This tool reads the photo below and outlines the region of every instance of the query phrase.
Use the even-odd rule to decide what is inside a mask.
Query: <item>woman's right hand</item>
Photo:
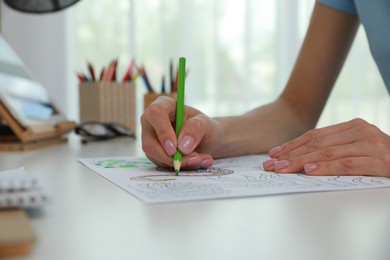
[[[174,99],[168,97],[162,96],[149,105],[141,117],[142,133],[142,148],[148,158],[159,167],[173,167],[173,156],[177,148],[181,151],[183,156],[182,161],[182,169],[188,169],[207,168],[213,164],[212,152],[221,144],[222,132],[222,127],[218,121],[207,116],[194,108],[185,106],[184,121],[178,138],[176,138],[175,130],[176,110],[176,104]]]

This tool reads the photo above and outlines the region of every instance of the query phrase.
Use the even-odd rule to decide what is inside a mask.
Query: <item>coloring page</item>
[[[193,201],[214,199],[248,197],[281,194],[311,192],[368,189],[390,187],[390,179],[380,177],[358,176],[308,176],[303,173],[293,174],[279,174],[264,171],[261,163],[269,158],[264,155],[250,155],[237,157],[217,159],[211,168],[188,171],[182,169],[177,177],[172,169],[158,168],[146,158],[136,157],[90,158],[79,159],[78,161],[90,169],[144,202],[149,204]]]

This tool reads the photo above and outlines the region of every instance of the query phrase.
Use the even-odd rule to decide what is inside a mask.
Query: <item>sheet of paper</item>
[[[261,155],[250,155],[216,160],[212,168],[193,171],[181,171],[179,176],[175,176],[175,172],[158,168],[145,158],[135,157],[91,158],[78,159],[84,165],[147,204],[192,201],[212,199],[245,197],[292,193],[349,190],[381,188],[390,187],[390,179],[377,177],[355,176],[308,176],[304,174],[277,174],[264,171],[261,163],[269,157]]]

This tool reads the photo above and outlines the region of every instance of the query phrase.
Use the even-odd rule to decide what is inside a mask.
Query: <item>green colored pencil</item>
[[[185,83],[186,59],[182,57],[180,59],[179,57],[178,79],[177,99],[176,104],[176,135],[178,138],[183,123],[184,117],[184,99]],[[181,152],[177,149],[176,153],[174,154],[174,158],[173,163],[176,175],[176,177],[179,173],[181,165],[182,157],[182,156]]]

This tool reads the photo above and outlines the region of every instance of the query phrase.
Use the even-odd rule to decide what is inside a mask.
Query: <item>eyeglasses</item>
[[[83,137],[82,142],[85,143],[89,141],[101,141],[110,139],[118,137],[128,137],[135,138],[135,133],[124,126],[116,123],[106,123],[91,121],[89,122],[85,122],[78,125],[75,129],[75,133]]]

